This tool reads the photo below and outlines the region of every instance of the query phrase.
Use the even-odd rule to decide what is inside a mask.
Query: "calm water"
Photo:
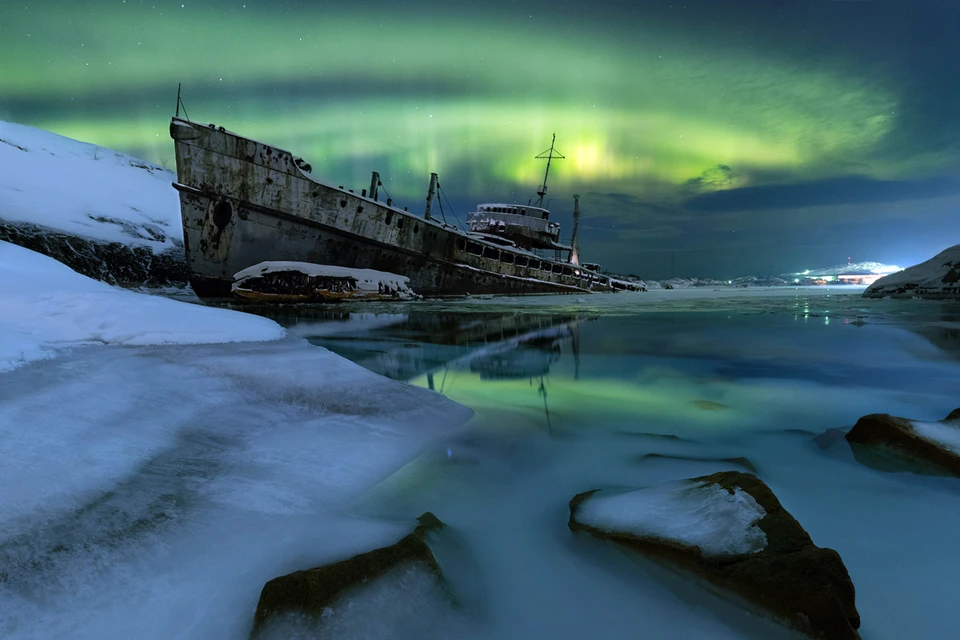
[[[405,567],[356,590],[334,605],[319,626],[305,621],[275,631],[283,638],[662,639],[776,640],[793,634],[722,599],[689,579],[567,528],[570,498],[593,488],[642,486],[729,469],[752,470],[766,481],[819,545],[837,549],[853,577],[866,640],[939,639],[955,636],[956,541],[960,536],[960,481],[875,470],[856,461],[843,441],[815,435],[849,427],[861,415],[883,411],[924,420],[940,419],[960,403],[960,305],[864,300],[848,293],[820,290],[682,290],[637,294],[461,300],[456,302],[271,309],[292,334],[279,342],[197,346],[79,347],[7,374],[0,386],[0,503],[0,638],[248,639],[259,592],[267,580],[396,542],[424,510],[450,525],[434,543],[450,592],[415,567]]]
[[[468,606],[456,616],[426,588],[396,587],[389,594],[358,595],[354,603],[369,614],[345,614],[324,633],[343,638],[371,633],[361,620],[389,614],[396,637],[584,638],[634,636],[639,628],[652,638],[792,638],[788,632],[743,612],[685,579],[566,529],[569,499],[579,492],[602,487],[635,487],[727,469],[756,470],[820,545],[839,550],[856,585],[865,639],[942,638],[954,633],[955,563],[942,561],[960,534],[960,483],[878,471],[857,464],[843,442],[821,449],[813,437],[829,429],[848,428],[863,414],[885,412],[921,419],[940,419],[960,404],[960,306],[919,302],[863,301],[857,295],[802,291],[766,295],[689,292],[572,298],[507,299],[274,312],[293,332],[383,375],[432,389],[476,411],[474,419],[366,494],[349,509],[352,514],[375,519],[409,519],[428,509],[453,526],[461,542],[447,575]],[[428,633],[414,621],[435,620]]]

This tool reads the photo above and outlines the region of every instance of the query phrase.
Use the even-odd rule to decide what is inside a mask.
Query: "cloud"
[[[699,177],[688,180],[683,187],[683,192],[691,195],[707,191],[712,191],[725,189],[731,186],[736,175],[734,171],[730,166],[723,164],[718,165],[705,171]]]
[[[691,211],[712,213],[760,210],[775,210],[862,203],[891,203],[910,200],[929,199],[956,194],[960,194],[960,180],[946,176],[915,180],[878,180],[860,176],[844,176],[835,178],[791,184],[778,184],[749,187],[699,194],[684,200],[682,207]]]

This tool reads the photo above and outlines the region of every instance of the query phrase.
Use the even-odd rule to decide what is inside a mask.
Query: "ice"
[[[960,480],[881,472],[861,465],[842,444],[822,451],[812,437],[829,428],[848,428],[863,414],[882,412],[934,421],[956,408],[960,349],[925,337],[925,329],[956,320],[956,310],[940,303],[862,299],[822,288],[728,295],[687,290],[645,294],[494,300],[364,306],[351,333],[348,306],[328,342],[373,358],[393,348],[418,355],[445,396],[429,391],[424,368],[414,370],[412,384],[384,380],[295,335],[269,342],[187,345],[49,347],[49,357],[0,375],[0,505],[0,638],[247,638],[261,587],[274,577],[391,544],[410,531],[414,518],[429,509],[450,526],[474,561],[458,564],[438,553],[444,576],[463,607],[451,614],[423,576],[399,574],[349,598],[358,617],[332,606],[339,634],[356,638],[364,628],[457,638],[623,638],[642,630],[652,637],[733,640],[795,640],[798,636],[645,559],[567,528],[570,497],[597,487],[649,487],[740,467],[726,460],[744,456],[818,545],[839,551],[856,586],[864,637],[876,640],[953,637],[955,566],[950,554],[960,533]],[[583,315],[575,331],[552,331],[561,353],[541,379],[484,379],[470,369],[471,350],[489,354],[529,348],[495,318],[533,313],[547,318]],[[464,327],[491,326],[491,335],[468,343],[428,344],[410,322],[444,313],[458,314]]]
[[[29,362],[51,356],[53,349],[87,343],[126,345],[185,344],[275,340],[284,337],[285,331],[272,321],[256,316],[181,302],[120,289],[81,275],[53,259],[0,240],[0,372],[10,370]]]
[[[420,564],[406,562],[374,580],[350,590],[325,609],[318,620],[302,615],[289,615],[277,618],[266,626],[261,635],[262,640],[380,640],[460,638],[470,635],[467,622],[456,610],[454,603],[435,574]]]
[[[23,222],[60,230],[90,239],[151,247],[157,253],[180,243],[182,238],[178,194],[170,185],[177,180],[175,174],[163,168],[127,155],[23,125],[0,121],[0,200],[3,204],[0,218],[12,222]]]
[[[923,438],[931,441],[939,446],[952,452],[957,455],[960,455],[960,428],[954,424],[939,422],[928,422],[912,421],[911,424],[915,432]]]
[[[576,517],[579,522],[607,531],[631,533],[638,536],[658,538],[700,548],[706,556],[753,553],[763,550],[767,543],[766,535],[756,524],[767,514],[753,497],[738,488],[732,493],[718,485],[700,482],[678,481],[611,495],[604,492],[592,495],[581,505]]]
[[[0,466],[0,567],[0,634],[5,638],[65,637],[82,638],[127,637],[185,638],[246,636],[260,589],[271,578],[394,542],[410,530],[410,523],[388,524],[350,517],[341,510],[355,496],[410,460],[431,440],[457,429],[471,413],[437,394],[381,378],[321,348],[290,338],[271,342],[197,346],[83,347],[7,374],[0,390],[0,438],[4,443],[4,465]]]

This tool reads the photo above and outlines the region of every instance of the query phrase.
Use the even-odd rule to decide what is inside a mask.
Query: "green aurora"
[[[874,181],[921,180],[933,175],[957,175],[957,146],[953,140],[914,149],[900,143],[912,97],[885,65],[866,64],[856,48],[816,51],[794,42],[790,47],[748,22],[729,19],[718,29],[691,17],[675,18],[659,2],[637,15],[619,7],[582,8],[543,18],[538,10],[433,7],[414,11],[410,5],[323,7],[308,3],[226,2],[128,2],[37,3],[6,10],[0,25],[4,70],[0,80],[0,116],[171,165],[172,147],[166,130],[180,82],[189,115],[288,149],[310,161],[320,180],[359,187],[367,182],[370,170],[380,170],[391,196],[417,211],[428,174],[434,170],[460,210],[479,200],[524,200],[532,196],[544,167],[534,156],[548,146],[552,132],[565,159],[551,168],[551,206],[563,216],[573,192],[584,193],[585,210],[594,212],[583,242],[617,253],[617,238],[675,238],[674,252],[706,245],[695,236],[741,213],[697,217],[684,208],[688,198],[724,191],[828,180],[851,175]],[[617,269],[634,269],[626,260],[614,259]],[[861,205],[844,203],[855,218]],[[653,220],[649,208],[665,212]]]

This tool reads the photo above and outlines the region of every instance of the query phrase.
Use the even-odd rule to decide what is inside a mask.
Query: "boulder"
[[[392,546],[376,549],[335,563],[293,573],[270,580],[262,589],[255,613],[252,637],[258,637],[262,629],[273,617],[290,614],[310,616],[320,619],[331,604],[347,591],[376,578],[399,566],[413,563],[442,579],[440,569],[432,552],[425,542],[428,533],[444,528],[444,524],[432,513],[428,512],[418,518],[419,525],[408,535]]]
[[[570,503],[570,530],[584,531],[701,577],[716,588],[739,597],[810,637],[827,640],[847,640],[859,638],[860,618],[855,605],[855,588],[837,551],[816,546],[794,517],[786,511],[766,484],[752,474],[730,471],[621,493],[593,491],[577,495]]]
[[[900,470],[905,469],[931,474],[960,476],[960,409],[956,409],[940,422],[922,422],[885,414],[873,414],[861,417],[845,436],[858,460],[867,465],[885,470]],[[911,464],[898,466],[883,463],[883,457],[901,460]]]

